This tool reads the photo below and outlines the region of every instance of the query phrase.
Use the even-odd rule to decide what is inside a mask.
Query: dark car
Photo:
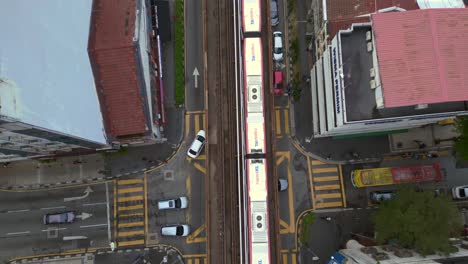
[[[52,213],[44,215],[43,218],[43,223],[47,225],[48,224],[57,224],[72,223],[75,221],[76,217],[76,213],[73,211],[69,211],[65,212],[57,213]]]

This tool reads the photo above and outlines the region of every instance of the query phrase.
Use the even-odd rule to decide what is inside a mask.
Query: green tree
[[[412,188],[407,186],[400,189],[394,198],[381,204],[378,210],[373,217],[378,243],[388,243],[388,241],[395,241],[401,246],[418,250],[421,254],[425,255],[437,252],[445,254],[452,252],[452,248],[449,243],[449,237],[457,237],[462,229],[461,217],[459,212],[454,203],[446,196],[440,196],[436,197],[432,191],[417,192]]]
[[[460,116],[456,118],[456,129],[460,136],[456,142],[455,143],[455,149],[461,158],[468,160],[468,116]]]

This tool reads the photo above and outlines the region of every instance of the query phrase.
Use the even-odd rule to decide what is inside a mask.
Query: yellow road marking
[[[196,111],[188,111],[185,113],[190,114],[204,114],[204,110],[200,110]]]
[[[124,185],[135,184],[142,183],[143,181],[143,179],[127,179],[125,180],[120,180],[118,181],[118,185]]]
[[[282,254],[282,262],[283,264],[287,264],[288,262],[288,254]]]
[[[134,227],[143,226],[144,224],[144,222],[140,221],[139,222],[135,222],[123,223],[119,223],[118,226],[119,228],[123,228]]]
[[[143,192],[143,187],[133,187],[135,188],[131,188],[119,189],[119,193],[125,194],[126,193],[141,192]]]
[[[338,171],[337,167],[328,167],[326,168],[314,168],[312,169],[313,173],[321,173],[332,172],[336,172]]]
[[[292,253],[294,254],[291,254],[291,264],[296,264],[297,263],[296,254]]]
[[[192,259],[188,259],[187,262],[187,264],[192,264]]]
[[[207,228],[205,223],[198,228],[191,234],[186,238],[186,243],[195,243],[206,242],[206,237],[196,237]]]
[[[148,199],[147,182],[147,174],[145,174],[144,179],[144,194],[145,198],[144,201],[145,209],[144,207],[145,219],[144,218],[145,225],[145,234],[148,234]],[[148,239],[147,240],[148,242]]]
[[[289,135],[289,110],[287,109],[282,110],[284,111],[284,116],[285,122],[284,120],[285,130],[285,134],[288,135]]]
[[[310,158],[309,156],[305,156],[307,157],[308,175],[310,184],[311,202],[313,211],[315,209],[314,194],[314,187],[312,179],[312,174]]]
[[[286,158],[285,156],[281,156],[276,160],[276,164],[277,166],[281,164]]]
[[[312,165],[320,165],[327,164],[319,160],[312,160]]]
[[[123,214],[119,214],[119,218],[131,217],[135,217],[138,216],[143,217],[144,215],[143,211],[138,213]]]
[[[118,198],[118,199],[119,204],[121,202],[138,201],[144,200],[143,199],[143,195],[137,195],[137,196],[121,197]]]
[[[281,125],[280,114],[280,110],[275,110],[276,124],[276,135],[281,134]]]
[[[280,219],[280,227],[284,227],[282,228],[280,228],[280,234],[285,234],[289,233],[289,226],[284,220]]]
[[[122,246],[127,246],[140,245],[144,244],[144,240],[141,239],[141,240],[124,241],[118,242],[118,244],[119,248],[120,246],[124,247]]]
[[[341,198],[341,193],[337,192],[336,193],[332,193],[318,194],[316,195],[316,199],[322,199],[337,198]]]
[[[295,225],[294,204],[294,200],[293,192],[292,188],[288,188],[288,194],[289,214],[289,218],[290,218],[289,222],[290,229],[290,233],[294,233],[295,231]],[[292,174],[290,168],[290,166],[288,166],[288,171],[287,169],[288,177],[288,181],[290,184],[291,187],[293,182],[292,179]]]
[[[206,258],[206,254],[185,254],[187,255],[182,255],[183,258]]]
[[[331,184],[333,185],[325,185],[317,186],[316,185],[315,190],[331,190],[340,189],[340,185],[336,184]]]
[[[316,204],[316,208],[323,208],[336,207],[340,207],[342,206],[342,202],[340,201],[336,202],[330,202],[318,203]]]
[[[194,118],[194,124],[195,122],[194,129],[194,133],[198,133],[198,132],[200,129],[200,117],[199,115],[195,115]]]
[[[337,176],[326,176],[324,177],[314,177],[314,182],[321,182],[334,181],[338,181],[339,179],[339,177]]]
[[[345,207],[347,207],[346,201],[346,198],[344,190],[344,186],[342,174],[342,168],[340,164],[339,166],[339,173],[341,184],[341,189],[343,201],[343,207],[347,208]]]
[[[114,194],[113,192],[114,200],[113,206],[114,214],[113,213],[114,218],[113,222],[114,226],[114,240],[116,239],[117,231],[117,197],[117,180],[115,179],[113,180],[114,184]]]
[[[191,201],[191,181],[190,176],[187,176],[186,181],[186,195],[189,201]],[[185,210],[186,222],[188,224],[190,223],[191,217],[190,210]]]
[[[188,137],[190,129],[190,116],[191,115],[187,114],[185,116],[185,137]]]
[[[204,154],[199,155],[197,158],[192,158],[188,157],[185,159],[190,161],[193,160],[206,160],[206,155]]]
[[[123,211],[134,210],[143,209],[143,205],[141,203],[140,205],[124,206],[120,206],[118,207],[118,211]]]
[[[193,163],[195,168],[200,171],[204,174],[206,174],[206,168],[203,166],[197,163]]]
[[[198,259],[195,259],[194,264],[199,264],[200,263],[200,259],[196,258]]]
[[[125,237],[139,235],[144,235],[144,231],[142,230],[138,230],[136,231],[119,232],[118,234],[118,237]]]

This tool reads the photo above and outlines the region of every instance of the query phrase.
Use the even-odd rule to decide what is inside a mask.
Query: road
[[[112,194],[112,183],[101,183],[85,186],[79,186],[56,189],[25,192],[16,192],[0,191],[0,224],[0,256],[11,257],[51,253],[81,248],[107,247],[112,238],[109,217],[110,210],[109,203],[109,198]],[[66,212],[64,211],[76,211],[77,215],[84,215],[84,219],[77,219],[73,224],[59,224],[43,225],[43,216],[48,213]],[[63,237],[83,236],[87,239],[79,240],[63,241]],[[64,198],[79,198],[65,203]],[[88,194],[84,193],[87,188],[93,190]]]

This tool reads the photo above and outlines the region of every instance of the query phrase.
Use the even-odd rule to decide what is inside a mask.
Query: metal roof
[[[468,78],[466,74],[468,70],[468,51],[465,46],[468,41],[468,9],[429,9],[403,12],[381,13],[372,16],[374,33],[381,81],[383,90],[385,107],[393,107],[468,100]]]
[[[140,90],[137,75],[136,48],[133,40],[135,28],[136,10],[136,0],[94,0],[92,8],[90,30],[88,45],[88,52],[93,70],[96,88],[104,121],[106,132],[110,137],[110,141],[114,137],[129,136],[139,134],[144,134],[147,130],[145,119],[143,99],[140,95]]]
[[[328,33],[331,40],[339,30],[350,28],[352,23],[370,22],[369,17],[365,16],[378,11],[378,10],[390,7],[399,7],[408,10],[413,10],[419,8],[415,0],[381,0],[377,1],[373,0],[326,0],[326,8],[328,24]]]

